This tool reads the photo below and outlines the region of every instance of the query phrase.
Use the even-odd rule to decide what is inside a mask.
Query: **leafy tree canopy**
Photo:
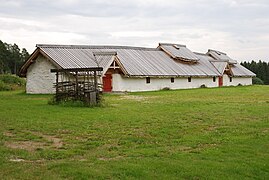
[[[253,79],[253,83],[261,84],[263,83],[268,85],[269,83],[269,62],[264,62],[260,60],[257,63],[256,61],[246,62],[246,61],[241,63],[241,65],[242,65],[256,74],[257,78],[255,78]]]
[[[18,72],[20,68],[24,62],[29,56],[29,54],[25,48],[24,47],[21,51],[18,45],[14,43],[15,44],[10,44],[3,42],[0,39],[0,74],[9,73],[14,74],[18,74]]]

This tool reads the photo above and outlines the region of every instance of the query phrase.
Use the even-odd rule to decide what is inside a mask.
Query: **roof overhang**
[[[61,69],[62,67],[58,64],[50,57],[43,51],[42,50],[41,48],[37,47],[35,50],[29,57],[25,62],[20,69],[19,74],[20,77],[26,77],[27,71],[27,70],[31,64],[33,64],[38,56],[41,55],[43,56],[50,61],[51,61],[51,62],[57,69]]]

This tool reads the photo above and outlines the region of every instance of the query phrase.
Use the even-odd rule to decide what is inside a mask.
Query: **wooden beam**
[[[121,63],[119,58],[116,56],[115,55],[115,60],[120,68],[124,75],[128,76],[129,75],[127,71],[124,67],[122,63]]]

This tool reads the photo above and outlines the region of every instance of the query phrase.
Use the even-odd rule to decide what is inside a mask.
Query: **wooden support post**
[[[90,94],[90,104],[91,106],[95,106],[97,103],[97,92],[96,91],[94,92],[90,92],[89,96]]]
[[[61,84],[62,94],[64,91],[64,87],[63,84],[64,86],[63,81],[64,83],[63,78],[63,72],[61,72]]]
[[[90,86],[89,73],[91,72],[87,71],[87,82],[88,86],[87,89],[90,90]]]
[[[56,72],[56,87],[55,85],[56,89],[56,95],[58,92],[58,80],[59,82],[58,77],[58,72]]]
[[[75,72],[76,78],[75,76],[76,80],[76,101],[78,98],[79,93],[78,90],[79,92],[78,81],[78,71]]]
[[[97,90],[97,74],[95,70],[94,71],[94,87],[95,93]]]
[[[56,103],[57,102],[59,101],[58,92],[58,85],[59,81],[58,76],[59,75],[57,70],[56,75],[56,87],[55,85],[56,89],[56,97],[55,95],[56,99]]]

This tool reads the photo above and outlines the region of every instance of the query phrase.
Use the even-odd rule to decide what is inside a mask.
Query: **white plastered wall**
[[[31,66],[27,69],[27,73],[26,75],[27,79],[26,86],[26,92],[30,94],[50,94],[55,93],[55,89],[52,84],[56,82],[56,78],[55,73],[51,73],[50,71],[51,69],[55,69],[55,66],[44,57],[40,55],[35,61],[34,63],[30,65]]]
[[[171,89],[176,89],[199,88],[203,83],[207,87],[218,87],[218,79],[216,76],[216,80],[217,81],[213,82],[213,77],[200,78],[196,77],[192,77],[191,82],[188,82],[188,78],[184,77],[185,78],[174,78],[174,83],[171,83],[171,78],[150,78],[150,82],[148,85],[146,82],[146,78],[130,78],[124,77],[119,74],[112,74],[112,91],[117,92],[117,91],[122,92],[127,91],[131,92],[140,91],[148,91],[159,90],[167,87]],[[55,89],[52,84],[56,82],[56,74],[49,71],[56,68],[53,64],[43,56],[39,56],[33,64],[28,68],[27,73],[27,77],[26,92],[30,94],[50,94],[55,93]],[[252,77],[233,77],[231,83],[229,76],[225,75],[223,77],[223,86],[237,86],[239,83],[243,85],[252,85]],[[98,78],[98,81],[101,82],[101,78]]]
[[[232,77],[232,82],[230,82],[230,77],[228,75],[224,74],[223,77],[223,86],[237,86],[238,84],[245,85],[252,85],[252,78],[250,77]]]
[[[180,89],[195,88],[199,88],[202,84],[206,85],[206,87],[218,87],[218,82],[217,77],[215,82],[213,82],[213,77],[202,78],[194,77],[191,78],[191,82],[188,82],[188,78],[184,77],[185,78],[174,78],[174,83],[171,83],[171,78],[150,78],[150,82],[148,85],[146,82],[146,78],[130,78],[124,77],[119,74],[113,74],[112,77],[112,91],[116,92],[119,91],[126,91],[130,92],[141,91],[150,91],[159,90],[164,88],[167,87],[171,89]]]

